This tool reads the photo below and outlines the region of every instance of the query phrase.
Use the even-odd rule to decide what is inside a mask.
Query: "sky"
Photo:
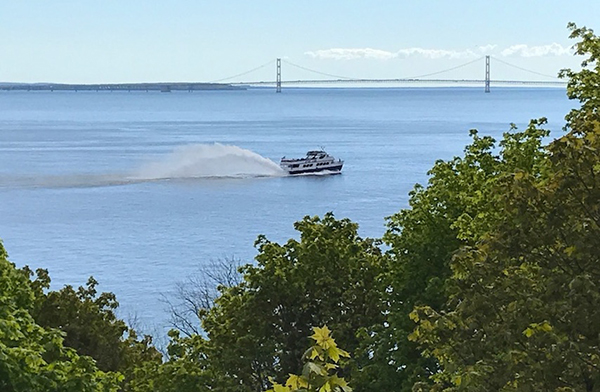
[[[594,0],[484,0],[393,1],[315,0],[171,0],[167,1],[139,0],[0,0],[0,82],[108,83],[178,81],[202,82],[275,80],[276,73],[275,58],[282,58],[282,80],[332,78],[306,70],[350,78],[403,78],[429,74],[455,67],[460,68],[434,75],[441,78],[484,78],[484,55],[491,55],[491,79],[548,80],[562,68],[578,68],[582,59],[572,55],[572,44],[566,25],[569,21],[600,31],[600,0]],[[517,66],[536,73],[523,71]]]

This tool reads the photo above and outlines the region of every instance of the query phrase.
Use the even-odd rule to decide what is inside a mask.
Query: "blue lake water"
[[[99,290],[115,292],[121,304],[121,314],[136,314],[142,325],[163,327],[168,317],[160,296],[169,294],[177,282],[198,271],[211,260],[230,256],[251,262],[256,253],[253,244],[258,234],[264,234],[273,241],[284,241],[296,235],[292,224],[303,217],[333,211],[338,218],[347,217],[359,223],[362,236],[380,237],[386,228],[384,218],[407,206],[408,193],[416,182],[426,183],[428,171],[437,159],[447,159],[462,153],[471,128],[498,138],[515,122],[522,129],[531,118],[548,117],[553,136],[561,136],[564,116],[573,105],[561,89],[495,89],[485,95],[481,88],[409,88],[403,89],[285,89],[281,95],[268,90],[159,93],[131,92],[0,92],[0,235],[14,263],[49,269],[55,289],[65,284],[80,285],[92,274],[100,283]],[[281,156],[294,157],[321,146],[346,162],[342,175],[285,177],[276,168]]]

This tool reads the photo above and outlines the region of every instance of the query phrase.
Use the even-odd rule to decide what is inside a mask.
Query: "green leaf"
[[[576,248],[575,246],[571,246],[564,249],[564,253],[568,255],[570,257],[575,252]]]

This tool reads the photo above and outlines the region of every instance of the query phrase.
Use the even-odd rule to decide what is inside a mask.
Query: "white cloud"
[[[394,53],[382,50],[367,48],[350,48],[346,49],[342,48],[332,48],[334,49],[322,50],[318,50],[314,52],[306,52],[305,54],[315,58],[324,59],[347,60],[351,60],[364,58],[371,59],[386,60],[397,57]]]
[[[571,55],[574,51],[569,47],[564,47],[556,42],[551,44],[538,46],[529,46],[525,44],[514,45],[507,48],[501,51],[501,55],[506,57],[510,56],[529,57],[559,56],[564,55]]]
[[[345,60],[367,59],[386,60],[398,58],[420,57],[430,59],[474,59],[486,55],[500,55],[506,57],[512,56],[519,57],[536,57],[569,55],[573,53],[572,49],[568,47],[564,47],[556,42],[551,44],[536,46],[529,46],[525,44],[513,45],[504,49],[498,48],[496,44],[491,44],[480,46],[474,49],[455,50],[423,48],[415,47],[401,49],[395,52],[369,48],[336,48],[305,52],[305,54],[313,58],[322,59]]]
[[[484,54],[492,52],[498,46],[495,44],[487,44],[489,45],[480,46],[478,47],[478,51],[482,54]]]
[[[367,59],[387,60],[395,58],[406,58],[416,56],[433,59],[444,58],[461,58],[476,57],[477,55],[471,51],[458,51],[438,49],[410,48],[400,50],[396,52],[392,52],[383,50],[368,48],[333,48],[331,49],[305,52],[305,54],[314,58],[325,59],[344,60]]]
[[[414,56],[418,56],[431,59],[450,58],[450,59],[473,58],[478,57],[479,55],[470,50],[458,51],[453,50],[435,49],[413,48],[409,48],[407,49],[402,49],[395,53],[398,55],[396,57],[406,58]]]

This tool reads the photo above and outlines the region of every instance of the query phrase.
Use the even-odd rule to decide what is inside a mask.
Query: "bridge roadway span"
[[[473,84],[482,85],[486,83],[485,79],[434,79],[398,78],[396,79],[329,79],[295,80],[281,81],[281,85],[316,84],[370,83],[419,83],[442,84],[473,85]],[[567,82],[563,81],[507,80],[495,80],[491,79],[490,83],[496,85],[526,85],[549,86],[566,86]],[[239,82],[231,83],[231,85],[249,86],[256,85],[275,85],[277,81],[260,81],[256,82]]]

